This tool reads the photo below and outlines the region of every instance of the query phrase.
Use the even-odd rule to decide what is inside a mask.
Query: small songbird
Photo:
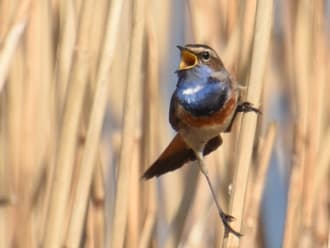
[[[206,178],[217,207],[220,216],[225,226],[226,235],[231,232],[238,237],[242,234],[232,229],[229,223],[235,219],[232,216],[225,214],[218,202],[206,169],[203,163],[203,156],[215,151],[222,143],[220,133],[230,131],[233,122],[238,112],[248,112],[253,111],[259,113],[259,110],[255,108],[248,102],[239,103],[240,93],[240,87],[230,76],[216,52],[207,45],[195,44],[188,44],[183,47],[177,46],[181,53],[181,62],[177,71],[178,79],[177,85],[171,99],[169,115],[169,121],[173,128],[177,133],[169,145],[155,162],[147,169],[143,175],[143,179],[149,179],[177,169],[190,161],[198,160],[200,169],[203,174]]]

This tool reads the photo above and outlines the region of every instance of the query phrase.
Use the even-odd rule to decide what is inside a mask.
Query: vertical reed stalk
[[[303,230],[299,228],[304,224],[304,219],[299,217],[303,212],[306,213],[308,206],[302,206],[301,201],[306,201],[306,192],[306,187],[309,182],[304,182],[304,176],[308,176],[309,166],[306,160],[308,116],[309,103],[310,99],[309,90],[309,75],[311,48],[311,40],[308,33],[311,31],[311,2],[303,0],[305,1],[299,1],[296,19],[296,24],[294,38],[294,71],[295,82],[294,95],[295,104],[294,143],[292,161],[292,168],[289,189],[285,228],[284,236],[283,247],[287,248],[289,247],[298,246],[299,233]]]
[[[93,0],[85,0],[82,4],[79,29],[77,41],[77,49],[75,53],[68,91],[61,126],[59,137],[59,141],[57,148],[57,152],[54,175],[52,179],[53,181],[45,233],[43,243],[43,247],[58,247],[62,245],[63,239],[63,225],[65,218],[65,214],[68,204],[69,194],[75,154],[76,141],[79,121],[83,98],[86,86],[89,67],[89,59],[88,40],[91,29],[91,19],[93,4]]]
[[[125,92],[125,102],[123,120],[122,139],[118,167],[117,186],[115,199],[112,228],[111,243],[110,247],[123,247],[125,236],[125,229],[127,221],[127,207],[129,192],[129,184],[131,159],[130,155],[134,145],[138,121],[137,115],[140,110],[135,108],[138,97],[138,93],[141,88],[141,79],[142,54],[144,31],[144,0],[138,0],[133,3],[133,26],[131,43],[129,57],[129,64],[127,84]]]
[[[247,101],[251,102],[258,106],[260,102],[260,98],[267,61],[268,50],[272,26],[273,4],[273,0],[259,0],[257,3],[256,18],[253,45],[251,68],[247,94]],[[256,128],[257,116],[253,114],[247,114],[243,116],[238,148],[238,155],[233,184],[233,191],[230,206],[230,214],[238,220],[231,225],[237,230],[241,229],[243,213],[246,200],[245,198],[251,158],[255,132]],[[224,247],[238,247],[239,243],[237,238],[231,235],[230,235],[224,244]],[[240,231],[244,233],[244,229]]]
[[[122,0],[117,0],[110,4],[105,36],[103,43],[102,55],[96,81],[96,89],[89,122],[88,127],[85,147],[82,156],[80,173],[77,185],[77,190],[74,197],[74,210],[72,213],[68,231],[67,246],[72,247],[78,247],[81,237],[84,218],[87,206],[94,166],[96,162],[95,158],[98,150],[99,142],[104,118],[107,99],[109,78],[110,68],[113,61],[115,46],[116,48],[116,38],[119,27],[118,23],[119,23],[122,5]]]
[[[184,1],[63,0],[47,1],[17,0],[1,0],[0,5],[0,247],[138,247],[142,248],[153,247],[266,247],[276,238],[276,244],[282,243],[283,248],[300,247],[324,248],[329,242],[329,226],[330,116],[330,84],[326,82],[330,76],[329,10],[327,1],[321,0],[280,1],[264,0],[194,0]],[[203,43],[215,49],[234,80],[248,88],[241,96],[241,101],[250,101],[257,107],[262,106],[262,120],[256,128],[257,116],[252,113],[239,115],[230,133],[223,135],[223,145],[205,160],[215,185],[220,201],[237,220],[231,225],[244,234],[239,240],[231,235],[223,239],[223,224],[219,220],[204,181],[198,181],[198,169],[188,165],[173,173],[169,173],[156,180],[140,181],[141,172],[154,161],[173,135],[168,119],[169,100],[177,81],[175,72],[179,61],[179,53],[174,46],[187,43]],[[287,202],[284,227],[280,229],[284,216],[273,216],[286,210],[272,209],[274,202],[286,198]],[[270,157],[278,173],[267,172]],[[264,199],[268,210],[263,213],[260,204]],[[267,181],[266,198],[262,199],[263,187]],[[272,125],[265,131],[266,124],[275,122],[278,130]],[[272,153],[275,138],[278,145]],[[231,193],[230,206],[226,200]]]
[[[257,171],[254,177],[252,185],[251,195],[248,200],[248,205],[245,217],[246,225],[246,230],[243,237],[241,237],[240,247],[253,247],[258,242],[257,237],[257,233],[259,225],[258,218],[261,213],[261,203],[262,197],[264,190],[265,181],[267,173],[268,166],[270,161],[275,141],[276,133],[276,127],[274,123],[268,127],[266,132],[265,137],[261,145],[262,146],[258,155],[258,166]]]

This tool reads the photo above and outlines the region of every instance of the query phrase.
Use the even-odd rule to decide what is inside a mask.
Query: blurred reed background
[[[330,1],[314,0],[206,0],[171,1],[75,0],[32,1],[1,0],[0,8],[0,247],[242,247],[325,247],[329,246],[330,108],[328,77],[330,77],[329,56]],[[223,146],[207,158],[206,163],[224,209],[238,219],[232,225],[245,235],[239,240],[234,237],[223,239],[223,228],[205,181],[200,177],[198,167],[186,165],[180,170],[149,181],[139,180],[142,173],[165,147],[173,136],[168,120],[168,107],[170,95],[176,84],[175,70],[179,61],[179,53],[174,45],[187,43],[205,43],[216,49],[233,77],[248,88],[243,97],[261,108],[263,115],[247,114],[238,118],[231,134],[225,134]]]

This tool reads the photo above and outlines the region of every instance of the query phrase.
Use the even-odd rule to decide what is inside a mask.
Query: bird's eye
[[[205,51],[207,52],[202,52],[201,54],[201,58],[205,61],[209,60],[210,56],[209,52]]]

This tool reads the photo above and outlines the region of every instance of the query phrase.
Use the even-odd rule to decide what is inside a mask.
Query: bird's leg
[[[238,104],[234,114],[230,123],[228,127],[225,132],[230,132],[234,121],[238,113],[243,112],[241,113],[254,112],[258,114],[261,114],[261,111],[257,108],[253,107],[252,103],[246,101]]]
[[[232,216],[225,213],[221,207],[217,199],[216,194],[211,182],[210,178],[209,178],[207,169],[204,164],[203,160],[203,156],[202,153],[196,153],[196,157],[198,158],[198,162],[200,170],[205,177],[207,181],[209,187],[214,201],[216,205],[219,215],[224,225],[225,229],[225,237],[227,237],[229,233],[231,233],[238,237],[240,237],[243,235],[242,234],[236,231],[228,224],[236,219]]]

